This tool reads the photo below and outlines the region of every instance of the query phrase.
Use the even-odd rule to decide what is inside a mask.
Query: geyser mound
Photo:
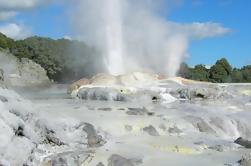
[[[159,87],[160,81],[165,77],[162,77],[157,74],[150,73],[144,72],[133,72],[127,74],[115,76],[113,75],[101,73],[94,76],[90,79],[82,79],[72,84],[69,89],[68,92],[74,97],[87,100],[124,101],[136,101],[140,100],[145,101],[155,101],[160,100],[158,101],[164,100],[167,102],[172,102],[176,100],[176,99],[167,93],[165,88]]]
[[[90,79],[88,79],[84,78],[74,83],[70,86],[70,93],[74,90],[75,90],[84,86],[92,87],[97,86],[121,86],[134,87],[138,86],[151,85],[156,84],[159,80],[160,76],[156,74],[144,72],[134,72],[126,74],[116,76],[109,74],[105,73],[101,73],[94,76]]]

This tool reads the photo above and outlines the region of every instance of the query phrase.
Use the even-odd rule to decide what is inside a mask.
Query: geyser
[[[82,40],[95,47],[102,53],[103,57],[102,62],[106,67],[108,73],[115,75],[128,73],[134,71],[152,71],[156,73],[164,74],[170,77],[175,76],[179,68],[181,62],[186,58],[189,53],[187,52],[190,40],[201,39],[222,35],[230,31],[228,29],[223,27],[219,24],[210,22],[206,23],[202,23],[182,24],[168,21],[167,17],[160,13],[161,5],[167,10],[168,5],[165,0],[136,0],[77,0],[72,13],[72,25],[76,34],[75,38]],[[97,57],[95,60],[100,61]],[[164,1],[166,5],[162,5]]]
[[[74,27],[77,33],[78,39],[83,40],[99,49],[103,54],[103,58],[102,60],[106,67],[108,72],[111,74],[116,75],[125,73],[125,59],[123,58],[125,54],[123,34],[123,16],[122,2],[124,1],[118,0],[107,0],[109,1],[101,0],[79,0],[77,5],[75,5],[79,8],[74,11],[78,13],[74,13],[73,20]],[[84,16],[80,18],[75,15]],[[97,59],[98,62],[101,59]]]
[[[125,72],[123,62],[124,49],[123,48],[123,36],[122,29],[121,4],[121,0],[108,0],[104,5],[104,14],[103,12],[105,23],[105,32],[106,38],[105,36],[107,46],[106,46],[104,52],[105,50],[106,60],[105,58],[107,68],[110,74],[119,75],[117,74],[122,74]]]

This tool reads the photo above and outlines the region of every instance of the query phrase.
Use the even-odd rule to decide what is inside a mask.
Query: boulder
[[[65,158],[60,157],[58,158],[54,158],[56,159],[52,160],[52,166],[68,166],[67,161]]]
[[[251,149],[251,141],[245,139],[241,137],[240,137],[233,142],[237,144],[238,144],[246,148],[247,148]]]
[[[5,102],[3,103],[8,102],[8,99],[4,96],[0,95],[0,101]]]
[[[119,155],[115,154],[113,154],[113,155],[109,157],[108,162],[108,166],[134,166],[134,165],[131,160],[125,158]]]
[[[36,164],[34,165],[48,166],[76,166],[85,165],[90,162],[88,161],[91,160],[94,152],[90,150],[91,151],[84,151],[80,150],[78,151],[70,151],[58,153],[50,155],[49,155],[44,159],[45,161],[40,164]],[[35,164],[31,164],[33,165]]]
[[[171,126],[168,130],[169,133],[172,134],[178,134],[182,133],[182,130],[181,130],[176,126],[172,127]]]
[[[193,96],[196,98],[200,98],[205,99],[209,97],[210,95],[207,89],[203,88],[198,88],[193,91]]]
[[[187,100],[200,99],[205,99],[209,98],[211,94],[210,94],[208,90],[204,88],[194,88],[188,87],[190,88],[181,88],[171,92],[174,95],[178,98]]]
[[[152,136],[159,136],[159,134],[157,130],[151,125],[148,126],[143,128],[143,131],[147,133]]]
[[[126,114],[131,115],[145,115],[149,112],[148,111],[145,107],[141,108],[128,108],[128,112],[127,110]]]
[[[100,162],[95,166],[106,166],[101,162]]]
[[[88,123],[82,122],[84,123],[82,123],[76,128],[80,128],[81,127],[87,134],[88,146],[91,147],[99,147],[105,144],[105,141],[103,140],[101,135],[98,135],[93,125]]]
[[[186,116],[185,119],[191,123],[195,128],[199,130],[199,132],[203,132],[207,133],[216,134],[216,131],[212,128],[210,126],[205,120],[200,117],[195,117],[197,116],[188,115],[190,116]]]
[[[241,165],[239,166],[250,166],[251,164],[251,154],[249,154],[242,156],[242,158],[237,162]]]
[[[191,98],[191,97],[189,89],[180,89],[178,90],[179,98],[184,99],[190,100]]]

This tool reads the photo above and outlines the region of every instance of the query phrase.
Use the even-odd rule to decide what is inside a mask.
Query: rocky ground
[[[173,79],[164,79],[152,74],[147,76],[143,73],[133,73],[128,75],[116,77],[102,74],[90,79],[85,79],[72,85],[68,91],[71,95],[65,94],[69,85],[54,85],[49,88],[15,88],[16,92],[5,88],[0,88],[0,165],[7,165],[76,166],[82,165],[87,166],[155,166],[178,165],[231,166],[239,165],[246,166],[250,165],[251,114],[251,84],[215,84],[191,82],[177,78]]]

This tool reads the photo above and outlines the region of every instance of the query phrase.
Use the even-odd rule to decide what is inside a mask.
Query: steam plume
[[[188,54],[188,47],[191,40],[218,36],[229,32],[230,30],[221,26],[220,24],[211,22],[203,23],[182,24],[169,21],[169,20],[161,15],[160,8],[164,3],[168,4],[168,1],[160,0],[153,1],[149,0],[78,0],[72,16],[72,24],[76,33],[77,38],[97,47],[103,54],[103,58],[102,60],[107,67],[108,72],[112,74],[124,74],[122,73],[138,70],[152,70],[156,72],[165,74],[169,76],[175,76],[179,68],[180,64]]]

